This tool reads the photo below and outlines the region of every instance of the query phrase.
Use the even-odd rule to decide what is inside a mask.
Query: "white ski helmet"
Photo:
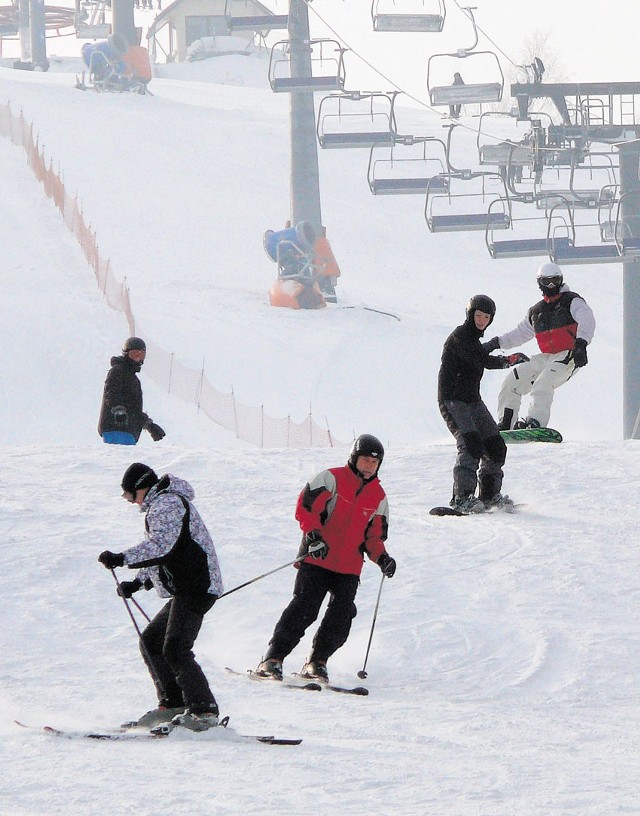
[[[552,262],[548,262],[541,265],[537,271],[537,281],[540,289],[544,295],[551,296],[558,294],[563,283],[563,274],[561,268],[556,264]]]

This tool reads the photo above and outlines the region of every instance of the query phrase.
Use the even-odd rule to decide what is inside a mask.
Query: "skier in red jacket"
[[[298,499],[296,516],[303,534],[299,556],[308,555],[300,564],[294,587],[294,596],[277,623],[267,651],[257,670],[259,675],[282,681],[282,662],[299,643],[309,625],[316,620],[325,597],[329,592],[330,598],[325,614],[313,640],[312,650],[300,675],[328,683],[327,659],[346,642],[357,610],[354,602],[366,553],[389,579],[395,573],[396,563],[385,550],[388,524],[388,501],[377,475],[384,456],[383,445],[374,437],[365,433],[355,440],[346,466],[324,470],[307,483]]]

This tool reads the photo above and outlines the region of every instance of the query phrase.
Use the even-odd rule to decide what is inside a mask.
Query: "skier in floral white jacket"
[[[192,501],[195,492],[189,483],[170,474],[160,477],[147,465],[135,462],[125,472],[122,482],[123,497],[139,506],[145,517],[145,539],[122,553],[102,552],[98,560],[109,569],[124,566],[140,569],[135,579],[118,583],[118,594],[127,599],[140,589],[155,587],[159,595],[170,599],[141,634],[141,651],[155,685],[158,697],[158,708],[149,712],[138,721],[138,725],[150,726],[176,718],[179,723],[199,730],[217,723],[218,707],[202,669],[195,660],[192,649],[204,617],[224,589],[214,545],[206,527]]]

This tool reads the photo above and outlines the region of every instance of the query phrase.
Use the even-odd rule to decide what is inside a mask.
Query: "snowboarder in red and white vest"
[[[578,370],[587,364],[587,346],[591,343],[595,330],[595,319],[592,311],[584,299],[564,284],[562,270],[554,263],[545,263],[537,270],[537,280],[543,298],[529,309],[524,319],[512,330],[489,341],[485,347],[491,350],[512,348],[535,338],[541,353],[533,355],[529,361],[511,370],[505,379],[498,396],[498,425],[499,429],[547,427],[549,420],[555,389],[567,382]],[[531,396],[527,414],[523,419],[518,419],[522,397],[527,394]]]

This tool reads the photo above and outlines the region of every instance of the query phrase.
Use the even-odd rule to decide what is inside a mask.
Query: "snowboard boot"
[[[176,716],[184,711],[184,704],[176,707],[171,707],[160,705],[158,707],[147,712],[137,720],[124,724],[124,727],[138,727],[150,729],[163,723],[168,723]]]
[[[313,659],[306,662],[300,673],[300,677],[325,683],[329,683],[329,678],[326,661],[322,660],[313,660]]]
[[[541,426],[539,421],[533,418],[520,419],[514,424],[513,429],[515,430],[540,428]]]
[[[486,510],[493,508],[507,512],[514,512],[514,503],[508,495],[504,495],[500,493],[497,493],[490,498],[482,499],[484,506]]]
[[[262,677],[279,681],[283,681],[283,666],[281,660],[274,658],[270,658],[261,662],[256,670],[256,674]]]
[[[450,507],[461,512],[466,514],[475,513],[480,513],[485,511],[485,506],[483,502],[472,494],[464,496],[454,496],[450,502]]]
[[[514,412],[513,409],[507,408],[498,423],[498,429],[501,431],[506,430],[510,430]]]

